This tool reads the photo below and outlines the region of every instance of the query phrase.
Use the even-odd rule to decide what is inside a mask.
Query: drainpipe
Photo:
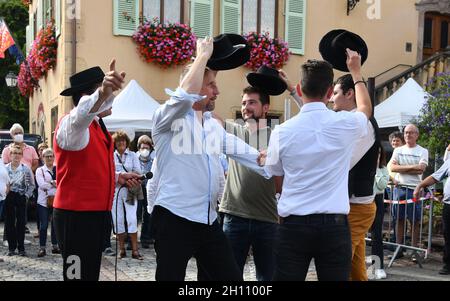
[[[71,50],[72,56],[72,65],[71,70],[72,75],[76,73],[76,67],[77,49],[76,45],[77,43],[77,29],[76,31],[77,24],[77,20],[78,19],[74,18],[72,20],[72,52]]]

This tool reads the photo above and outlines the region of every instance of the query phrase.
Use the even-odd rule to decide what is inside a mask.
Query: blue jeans
[[[406,214],[407,219],[411,222],[420,222],[422,213],[422,203],[419,201],[415,203],[406,204],[406,209],[404,204],[393,204],[392,209],[392,213],[393,218],[395,224],[397,218],[400,220],[404,220]],[[412,199],[414,190],[409,188],[398,187],[394,188],[393,197],[394,200],[403,200]]]
[[[234,257],[239,268],[242,274],[249,251],[251,245],[252,247],[256,270],[256,277],[258,281],[271,281],[274,273],[274,255],[273,250],[275,237],[277,229],[277,224],[268,222],[264,222],[251,219],[243,218],[228,214],[224,214],[223,231],[229,240],[234,253]]]
[[[40,221],[39,238],[40,242],[40,246],[41,248],[45,248],[47,239],[47,231],[50,218],[51,218],[51,239],[52,243],[53,246],[57,245],[57,241],[54,227],[53,222],[53,217],[52,219],[51,216],[53,210],[38,204],[38,214]]]

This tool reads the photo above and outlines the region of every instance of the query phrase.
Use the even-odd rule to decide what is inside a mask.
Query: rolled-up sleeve
[[[204,99],[207,96],[203,96],[196,94],[189,94],[183,89],[179,87],[176,91],[172,91],[168,89],[165,90],[170,97],[170,99],[164,104],[159,107],[155,112],[153,116],[153,120],[152,135],[156,135],[163,132],[170,131],[173,121],[184,117],[189,111],[192,107],[193,103]]]

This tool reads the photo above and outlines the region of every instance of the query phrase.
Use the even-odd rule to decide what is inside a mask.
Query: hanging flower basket
[[[260,66],[265,65],[275,69],[280,69],[286,63],[289,58],[290,54],[289,48],[287,43],[279,39],[275,38],[270,38],[269,33],[267,32],[260,34],[252,32],[244,36],[250,46],[250,60],[244,65],[253,70],[257,70]]]
[[[57,42],[55,32],[55,27],[53,22],[49,22],[44,29],[39,32],[36,38],[30,51],[29,58],[29,64],[32,76],[37,80],[41,78],[47,74],[48,70],[54,68],[56,64],[57,48]]]
[[[26,65],[28,64],[28,58],[27,61],[23,62],[20,66],[20,70],[18,76],[18,87],[20,92],[22,96],[28,97],[32,95],[33,93],[34,88],[38,86],[36,81],[33,77],[30,71],[30,67]]]
[[[196,38],[189,26],[185,24],[173,23],[162,24],[156,18],[151,21],[148,21],[140,25],[136,32],[133,34],[133,39],[138,46],[137,49],[143,59],[149,63],[154,63],[164,68],[178,65],[182,65],[190,61],[196,49]]]

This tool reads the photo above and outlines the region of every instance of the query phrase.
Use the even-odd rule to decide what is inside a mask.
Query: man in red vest
[[[141,185],[137,174],[127,173],[116,174],[113,157],[114,144],[101,118],[110,115],[114,97],[113,92],[121,89],[125,76],[125,72],[119,73],[115,70],[115,59],[110,63],[110,71],[105,75],[100,67],[94,67],[80,72],[70,77],[71,87],[60,93],[64,96],[72,96],[75,107],[69,114],[61,118],[56,129],[53,143],[56,158],[57,174],[57,190],[54,202],[54,220],[57,239],[61,249],[64,262],[63,272],[64,280],[81,280],[96,281],[99,277],[106,223],[110,223],[110,214],[114,194],[115,184],[126,186],[134,186]]]

